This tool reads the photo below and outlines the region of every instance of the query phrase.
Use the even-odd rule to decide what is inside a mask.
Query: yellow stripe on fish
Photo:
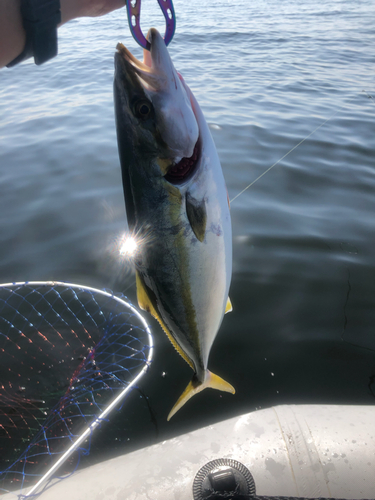
[[[136,276],[137,298],[139,307],[143,310],[148,312],[157,320],[175,349],[194,371],[194,366],[192,362],[185,353],[180,347],[171,334],[165,324],[162,320],[155,306],[150,298],[151,292],[147,288],[139,272],[136,270]]]

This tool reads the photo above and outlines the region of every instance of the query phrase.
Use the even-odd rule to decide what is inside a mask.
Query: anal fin
[[[228,297],[225,310],[225,314],[227,314],[227,313],[232,311],[233,309],[233,308],[230,298]]]

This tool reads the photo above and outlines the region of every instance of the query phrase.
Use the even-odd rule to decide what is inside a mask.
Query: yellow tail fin
[[[233,394],[236,392],[233,386],[220,377],[214,374],[207,370],[206,380],[202,383],[193,378],[188,385],[168,415],[167,420],[169,421],[174,414],[193,396],[198,393],[207,388],[210,388],[232,393]]]

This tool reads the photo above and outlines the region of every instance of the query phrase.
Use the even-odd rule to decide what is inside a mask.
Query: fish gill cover
[[[148,369],[152,354],[152,340],[148,326],[136,309],[122,298],[88,287],[59,283],[0,285],[0,495],[11,490],[18,490],[35,485],[71,447],[72,451],[58,470],[58,477],[74,471],[78,463],[80,454],[89,452],[92,431],[108,414],[113,407],[119,409],[123,400],[138,379]],[[85,435],[85,440],[78,441]]]

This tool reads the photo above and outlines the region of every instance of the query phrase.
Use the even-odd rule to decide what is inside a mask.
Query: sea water
[[[230,295],[234,311],[226,316],[211,352],[209,367],[236,387],[236,396],[208,390],[193,398],[168,424],[165,417],[191,378],[192,371],[176,353],[155,321],[148,317],[155,336],[155,361],[138,389],[93,439],[93,461],[160,440],[225,418],[272,405],[307,403],[342,404],[375,404],[375,5],[373,1],[248,0],[176,0],[177,30],[170,47],[171,58],[192,89],[203,110],[218,149],[232,205],[233,241],[233,276]],[[119,259],[118,242],[127,228],[115,129],[112,91],[114,50],[120,40],[139,58],[142,50],[132,41],[124,8],[103,18],[73,20],[59,30],[59,56],[38,68],[31,60],[11,69],[0,70],[0,281],[61,280],[120,291],[136,302],[133,270]],[[143,1],[142,25],[145,31],[152,26],[165,29],[156,1]],[[243,194],[234,199],[249,184],[253,183]]]

